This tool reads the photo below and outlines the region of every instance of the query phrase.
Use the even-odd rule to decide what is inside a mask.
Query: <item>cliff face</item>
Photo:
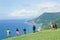
[[[29,22],[33,22],[37,24],[43,23],[43,25],[44,23],[43,28],[46,27],[44,28],[49,28],[48,25],[49,27],[50,22],[54,22],[58,24],[59,26],[60,22],[59,24],[60,20],[59,22],[60,18],[60,12],[48,12],[50,13],[46,12],[37,18],[29,21]]]
[[[48,23],[55,20],[60,17],[60,12],[49,12],[51,13],[46,12],[37,18],[33,20],[29,20],[32,21],[34,21],[36,23]]]

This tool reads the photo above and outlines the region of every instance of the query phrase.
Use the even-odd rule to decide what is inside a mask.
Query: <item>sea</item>
[[[26,29],[26,33],[29,34],[33,32],[33,24],[26,23],[28,22],[25,20],[0,20],[0,40],[8,38],[7,35],[6,31],[8,27],[10,29],[11,33],[11,37],[15,37],[16,35],[16,31],[17,27],[19,31],[19,36],[25,35],[24,34],[23,29],[25,28]],[[37,25],[36,27],[36,31],[38,29]]]

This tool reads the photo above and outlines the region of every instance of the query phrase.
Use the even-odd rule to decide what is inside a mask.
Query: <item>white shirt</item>
[[[7,36],[11,35],[10,34],[10,32],[9,34],[10,30],[7,30]]]

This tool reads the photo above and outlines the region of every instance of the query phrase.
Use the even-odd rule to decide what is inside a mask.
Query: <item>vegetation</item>
[[[37,18],[29,21],[30,22],[34,22],[35,24],[39,24],[43,23],[42,28],[43,29],[50,29],[50,23],[55,22],[53,23],[57,23],[57,27],[60,28],[60,12],[48,12],[50,13],[46,12]]]
[[[60,28],[60,18],[57,18],[54,22],[56,23],[58,28]]]
[[[58,19],[56,18],[60,18],[60,12],[46,12],[44,13],[35,19],[31,20],[28,21],[31,22],[33,21],[38,24],[39,23],[48,23],[52,21]]]
[[[4,40],[60,40],[60,29],[53,29],[55,30],[51,29],[49,30],[42,30],[39,32],[29,34],[21,36],[17,36],[12,38],[8,38]]]

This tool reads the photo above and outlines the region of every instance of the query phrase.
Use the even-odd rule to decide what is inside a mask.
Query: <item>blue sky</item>
[[[39,16],[45,12],[60,12],[60,0],[0,0],[0,19],[31,19],[35,18]]]

